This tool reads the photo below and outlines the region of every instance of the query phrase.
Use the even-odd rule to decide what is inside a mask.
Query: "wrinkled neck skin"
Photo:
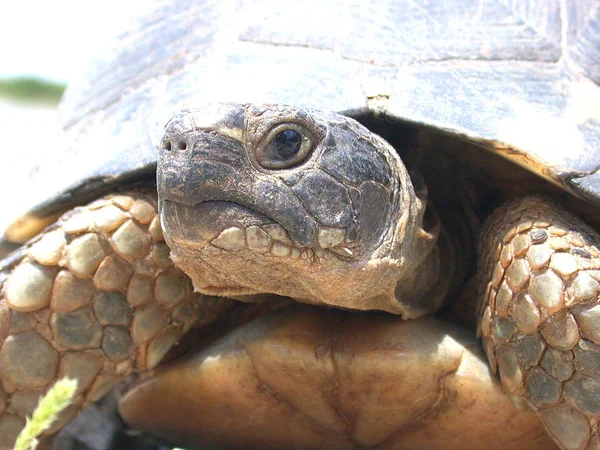
[[[277,105],[242,105],[222,104],[179,113],[169,122],[159,151],[158,186],[162,226],[175,263],[190,276],[197,291],[207,294],[225,296],[251,301],[256,294],[270,293],[291,297],[303,303],[359,310],[379,310],[414,318],[436,311],[447,296],[453,281],[456,253],[431,207],[427,212],[426,189],[417,175],[412,180],[397,153],[388,143],[353,120],[336,114]],[[286,129],[298,130],[304,140],[297,160],[287,163],[265,161],[265,154],[273,153],[277,134]]]

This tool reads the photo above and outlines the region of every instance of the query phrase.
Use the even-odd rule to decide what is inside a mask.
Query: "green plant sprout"
[[[41,434],[52,426],[58,417],[60,413],[72,404],[72,400],[77,389],[77,380],[65,377],[56,382],[40,400],[31,418],[27,418],[26,426],[21,431],[18,437],[13,450],[35,450],[39,442],[38,439]],[[172,450],[186,450],[179,448],[175,448]]]
[[[73,397],[77,388],[77,380],[68,378],[63,378],[56,382],[40,400],[31,418],[27,418],[26,425],[20,433],[15,444],[14,450],[35,450],[38,444],[38,437],[45,431],[55,422],[61,412],[67,408],[72,402]]]
[[[65,85],[53,81],[40,78],[30,77],[15,77],[13,78],[0,78],[0,100],[5,99],[15,101],[42,104],[57,105],[65,89]]]

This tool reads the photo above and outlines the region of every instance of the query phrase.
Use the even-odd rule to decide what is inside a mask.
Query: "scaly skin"
[[[600,309],[598,298],[600,291],[600,255],[598,234],[578,218],[554,204],[534,196],[502,206],[488,220],[482,233],[480,273],[481,293],[479,333],[494,372],[499,371],[504,386],[511,395],[527,404],[539,415],[550,434],[563,449],[596,449],[600,444],[598,433],[598,419],[600,415]]]
[[[130,373],[148,371],[155,367],[164,355],[192,325],[211,322],[232,304],[228,299],[210,299],[193,292],[189,279],[172,264],[161,232],[154,193],[128,193],[110,196],[67,214],[51,229],[25,246],[18,258],[1,271],[3,278],[0,308],[0,449],[10,449],[27,416],[31,416],[39,396],[60,377],[77,377],[79,385],[74,404],[66,410],[60,419],[45,435],[52,435],[69,422],[79,411],[105,394]]]

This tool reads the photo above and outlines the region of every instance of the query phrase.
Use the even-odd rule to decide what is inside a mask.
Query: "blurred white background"
[[[88,56],[94,54],[107,38],[123,30],[133,15],[149,2],[141,0],[105,0],[101,2],[94,2],[71,0],[23,0],[16,2],[4,2],[0,7],[0,43],[1,41],[0,77],[15,75],[36,75],[59,81],[67,81],[80,71]]]
[[[88,60],[98,53],[112,37],[125,30],[133,15],[153,2],[142,0],[104,0],[100,2],[69,0],[22,0],[0,3],[0,82],[17,77],[33,77],[65,84],[81,75]],[[61,135],[54,104],[23,102],[0,94],[0,133],[3,137],[4,143],[0,150],[0,197],[3,206],[0,210],[0,233],[15,214],[19,214],[19,192],[27,188],[25,180],[34,174],[31,168],[34,162],[43,162],[44,158],[52,157],[52,152],[61,146]]]

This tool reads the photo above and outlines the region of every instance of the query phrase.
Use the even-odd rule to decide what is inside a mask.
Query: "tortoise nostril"
[[[167,151],[171,151],[172,146],[170,141],[167,141],[164,146],[164,147]]]
[[[178,148],[181,150],[186,150],[187,148],[187,144],[184,142],[179,142],[178,144]]]

